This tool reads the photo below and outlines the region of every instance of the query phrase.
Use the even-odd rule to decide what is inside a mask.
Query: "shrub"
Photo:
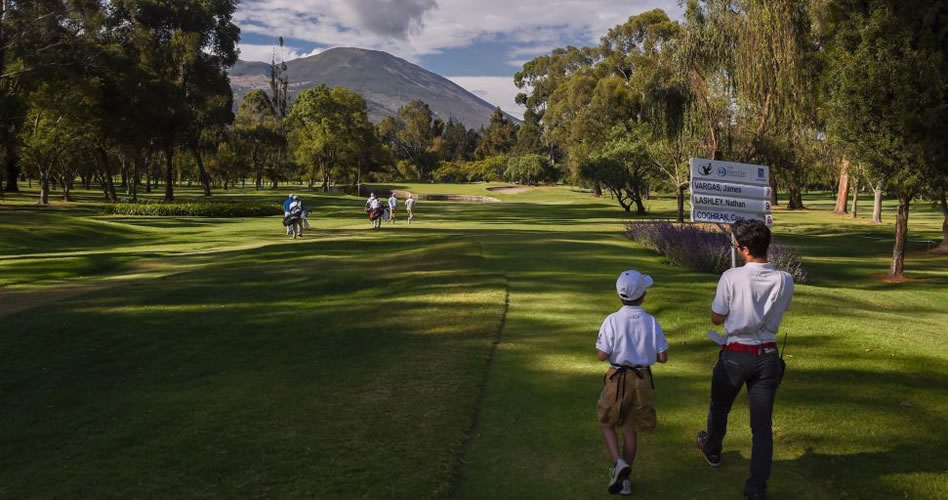
[[[206,217],[258,217],[284,214],[279,203],[249,202],[213,202],[199,201],[197,202],[163,203],[150,202],[128,203],[121,203],[104,206],[103,213],[107,215],[144,216]]]
[[[458,163],[442,161],[436,170],[432,174],[434,180],[440,182],[466,182],[468,179],[465,171]]]
[[[675,224],[668,222],[632,222],[627,225],[626,236],[646,247],[653,249],[659,254],[665,256],[669,264],[715,274],[719,274],[730,268],[730,237],[725,233],[694,224]],[[769,260],[777,268],[790,273],[796,283],[803,283],[807,282],[807,274],[803,267],[801,260],[792,249],[773,240],[769,250]]]

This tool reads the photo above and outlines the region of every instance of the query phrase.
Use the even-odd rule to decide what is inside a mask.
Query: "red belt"
[[[721,347],[721,351],[734,351],[751,353],[755,355],[759,355],[763,349],[772,348],[777,348],[777,343],[768,343],[757,345],[748,345],[737,343],[732,343]]]

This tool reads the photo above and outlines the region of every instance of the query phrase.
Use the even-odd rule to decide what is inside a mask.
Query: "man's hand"
[[[597,350],[597,356],[599,360],[600,361],[604,361],[608,360],[609,356],[609,354],[604,352],[605,351]]]
[[[727,317],[727,315],[722,315],[712,311],[711,314],[711,322],[715,325],[719,325],[723,324]]]
[[[658,353],[657,356],[656,361],[659,363],[666,363],[668,359],[668,355],[667,351],[663,351],[665,352]]]

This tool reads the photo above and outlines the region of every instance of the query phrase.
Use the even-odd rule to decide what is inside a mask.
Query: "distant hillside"
[[[302,90],[324,84],[331,87],[342,86],[355,90],[367,100],[371,120],[378,122],[386,116],[395,115],[400,107],[414,99],[419,99],[427,103],[435,114],[446,122],[451,117],[472,129],[488,124],[494,106],[445,78],[385,52],[353,48],[333,48],[316,55],[298,59],[287,62],[291,100]],[[246,92],[253,89],[269,89],[269,63],[239,61],[230,71],[231,85],[235,95],[235,106]]]

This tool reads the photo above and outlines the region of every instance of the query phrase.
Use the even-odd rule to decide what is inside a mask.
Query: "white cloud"
[[[522,53],[509,55],[512,60],[522,60],[524,56],[539,54],[530,52],[530,48],[555,47],[579,39],[594,42],[610,28],[625,21],[628,17],[657,7],[665,9],[673,17],[678,17],[682,11],[677,0],[522,0],[515,2],[508,0],[338,0],[244,0],[234,18],[245,32],[298,39],[329,46],[353,46],[383,50],[416,62],[421,55],[438,53],[446,49],[469,46],[479,41],[504,39],[523,44]]]
[[[315,49],[309,52],[305,52],[300,49],[289,47],[280,48],[277,44],[270,45],[260,44],[251,44],[239,43],[240,53],[240,59],[246,61],[253,61],[270,62],[275,53],[279,61],[281,54],[283,60],[288,61],[299,58],[311,56],[319,53],[324,49]]]
[[[512,77],[476,76],[447,76],[448,79],[480,97],[489,103],[499,107],[507,113],[519,119],[523,119],[524,108],[516,104],[514,98],[520,90],[514,85]]]

